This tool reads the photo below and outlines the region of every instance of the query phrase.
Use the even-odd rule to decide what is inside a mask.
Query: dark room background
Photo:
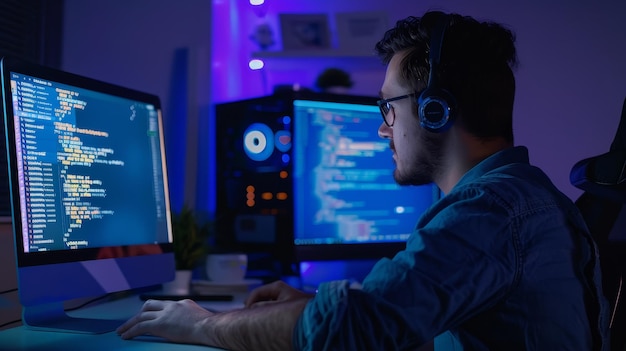
[[[580,192],[569,184],[569,172],[573,164],[582,158],[605,152],[612,140],[626,92],[626,21],[626,2],[617,0],[587,1],[554,0],[506,1],[488,0],[404,1],[350,0],[344,1],[266,0],[263,6],[254,6],[243,0],[187,0],[183,1],[151,0],[112,0],[101,2],[66,0],[63,14],[62,69],[157,94],[161,97],[168,120],[171,179],[185,185],[172,197],[175,206],[185,201],[210,210],[212,194],[211,139],[215,137],[210,127],[211,107],[214,103],[267,94],[276,84],[294,84],[311,87],[317,73],[330,66],[348,69],[355,81],[354,94],[377,95],[385,69],[365,50],[343,50],[335,44],[337,34],[332,22],[336,13],[374,11],[383,13],[390,25],[409,14],[418,14],[428,9],[444,9],[504,23],[516,32],[520,65],[517,71],[517,95],[515,107],[516,143],[528,145],[533,162],[544,169],[562,191],[574,199]],[[259,24],[269,24],[276,39],[280,41],[278,18],[280,13],[301,14],[327,14],[331,23],[331,48],[318,54],[309,55],[290,52],[258,54],[259,48],[250,38]],[[248,67],[248,61],[257,56],[265,57],[265,68],[253,72]],[[283,51],[279,41],[269,51]],[[185,89],[187,93],[183,98],[175,92]]]

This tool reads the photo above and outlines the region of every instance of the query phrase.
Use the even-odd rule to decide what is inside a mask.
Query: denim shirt
[[[597,249],[575,205],[555,187],[541,170],[529,164],[528,149],[519,146],[503,150],[487,158],[467,172],[450,192],[434,204],[420,218],[404,249],[392,259],[381,259],[364,280],[361,289],[351,288],[348,281],[335,281],[321,284],[316,295],[306,306],[294,330],[294,349],[299,350],[397,350],[414,349],[438,336],[444,335],[467,350],[608,350],[608,310],[606,301],[602,296]]]

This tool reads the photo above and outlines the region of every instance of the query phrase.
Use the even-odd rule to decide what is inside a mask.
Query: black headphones
[[[450,15],[443,15],[439,20],[431,35],[431,39],[429,57],[429,63],[430,67],[428,85],[417,99],[419,120],[422,127],[431,132],[442,132],[450,128],[454,121],[456,106],[455,98],[446,90],[440,87],[436,74],[440,61],[442,45],[445,31],[449,25]]]

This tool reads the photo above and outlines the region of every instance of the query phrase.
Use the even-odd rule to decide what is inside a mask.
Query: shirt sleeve
[[[398,323],[388,323],[387,318],[392,319],[405,318],[393,305],[359,289],[350,289],[348,281],[335,281],[321,284],[316,297],[307,304],[294,330],[294,349],[311,351],[326,350],[393,350],[406,349],[406,345],[416,345],[416,338],[411,334],[411,330],[407,329],[401,332],[394,329]]]
[[[407,243],[407,247],[393,258],[380,260],[365,279],[361,290],[350,289],[347,280],[320,284],[317,296],[307,304],[294,331],[294,346],[296,350],[348,350],[367,349],[396,350],[419,346],[477,314],[489,308],[510,291],[520,273],[514,228],[509,211],[497,198],[479,189],[466,189],[463,193],[445,197],[422,217]]]

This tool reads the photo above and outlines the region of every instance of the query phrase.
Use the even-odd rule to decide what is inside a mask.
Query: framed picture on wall
[[[283,46],[283,50],[288,51],[301,51],[325,49],[330,49],[330,35],[328,15],[324,14],[280,14],[279,16]]]
[[[338,41],[339,51],[346,53],[359,54],[373,54],[375,44],[381,39],[388,28],[388,14],[384,11],[368,11],[366,12],[352,12],[338,13],[335,15],[338,37]]]

